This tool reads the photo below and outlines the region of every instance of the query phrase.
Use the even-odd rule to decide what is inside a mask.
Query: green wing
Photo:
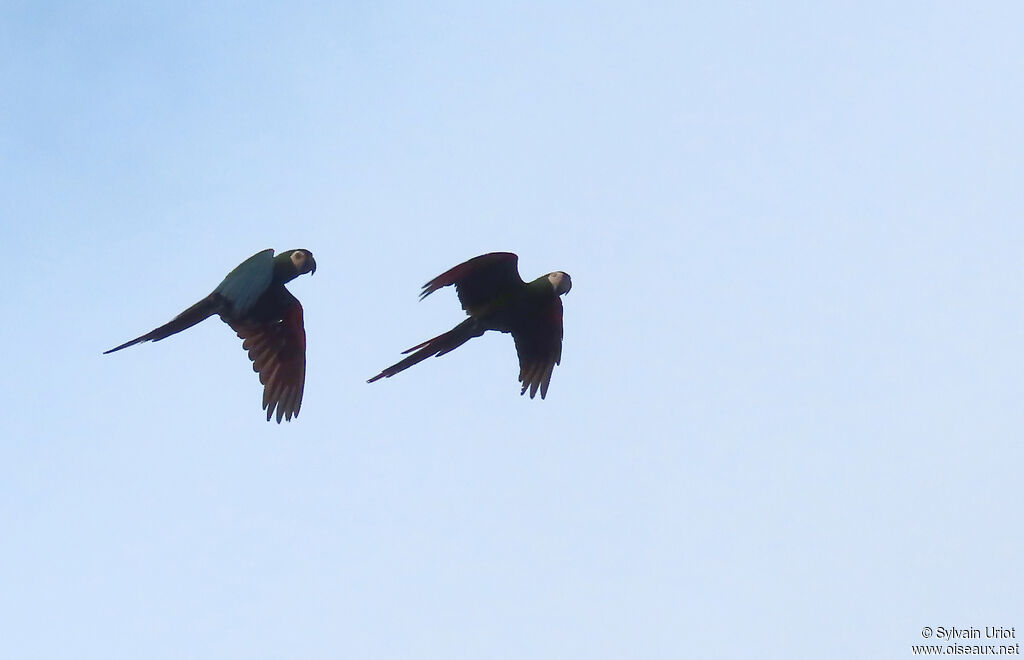
[[[240,264],[229,273],[213,292],[221,297],[231,304],[232,315],[236,317],[245,315],[271,284],[273,276],[273,249],[267,249],[257,253]]]

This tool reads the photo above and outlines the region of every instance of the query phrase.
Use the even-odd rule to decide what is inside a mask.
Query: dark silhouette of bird
[[[290,420],[299,414],[304,386],[306,344],[302,306],[284,285],[302,274],[316,272],[316,263],[310,251],[299,249],[283,252],[275,257],[273,249],[266,249],[248,258],[229,273],[213,292],[165,324],[103,353],[108,354],[142,342],[159,341],[188,328],[216,314],[236,332],[264,386],[263,405],[269,422],[276,410],[276,421]]]
[[[408,356],[367,381],[371,382],[392,376],[430,357],[443,355],[489,330],[512,334],[519,358],[520,368],[519,380],[522,384],[521,395],[529,389],[531,399],[540,390],[541,398],[545,398],[554,366],[560,363],[563,332],[561,295],[569,292],[572,286],[570,275],[561,271],[552,272],[528,283],[522,280],[517,269],[518,256],[504,251],[476,256],[424,284],[420,300],[443,287],[454,285],[463,308],[470,317],[451,330],[404,351]]]

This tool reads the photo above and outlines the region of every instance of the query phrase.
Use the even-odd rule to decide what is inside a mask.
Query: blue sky
[[[7,3],[0,16],[0,232],[7,246],[5,415],[0,433],[0,656],[15,658],[450,658],[909,657],[925,625],[1022,627],[1021,414],[1024,118],[1023,11],[1016,3],[648,3],[207,3]],[[168,340],[103,357],[102,351],[161,324],[210,291],[234,265],[264,247],[312,249],[319,270],[289,286],[305,307],[309,365],[302,414],[293,424],[266,424],[259,408],[260,387],[234,334],[216,318]],[[464,259],[496,249],[518,252],[522,277],[569,271],[563,357],[545,401],[520,398],[512,339],[493,333],[381,383],[364,383],[406,348],[456,325],[462,313],[451,290],[417,303],[420,284]]]

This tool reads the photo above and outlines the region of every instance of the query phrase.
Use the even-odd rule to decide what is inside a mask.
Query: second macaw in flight
[[[531,398],[540,390],[541,398],[545,398],[554,366],[560,363],[563,332],[561,295],[569,292],[572,285],[570,275],[561,271],[555,271],[528,283],[522,281],[517,268],[518,255],[505,252],[495,252],[475,257],[449,270],[425,284],[421,293],[421,300],[442,287],[454,285],[463,308],[470,317],[449,331],[403,352],[412,354],[367,381],[371,382],[392,376],[430,357],[442,355],[453,350],[472,338],[482,336],[487,329],[512,334],[518,354],[520,366],[519,380],[522,384],[521,395],[529,389]]]
[[[236,332],[264,386],[263,405],[269,422],[276,410],[276,421],[289,420],[299,414],[304,387],[306,344],[302,305],[283,285],[303,274],[316,272],[316,263],[311,252],[303,249],[290,250],[275,256],[272,248],[257,253],[234,268],[211,293],[164,325],[105,352],[108,354],[145,341],[158,341],[188,328],[216,314]]]

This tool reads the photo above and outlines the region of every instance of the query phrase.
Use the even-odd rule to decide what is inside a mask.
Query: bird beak
[[[311,275],[315,274],[316,268],[316,264],[315,259],[313,259],[310,255],[310,260],[312,264],[312,269],[311,267],[310,273]]]

